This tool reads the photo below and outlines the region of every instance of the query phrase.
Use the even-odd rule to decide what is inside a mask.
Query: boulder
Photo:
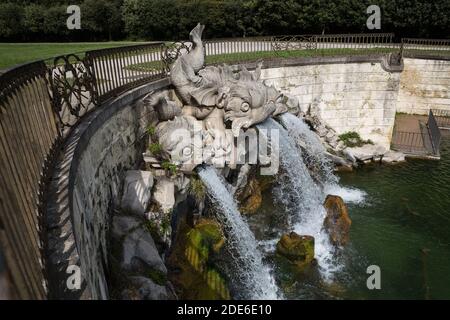
[[[159,177],[156,182],[154,191],[153,196],[153,200],[159,207],[163,212],[170,212],[173,208],[175,204],[175,185],[174,181],[167,177]]]
[[[259,183],[256,177],[252,177],[248,182],[245,188],[241,189],[237,197],[240,204],[240,211],[244,214],[255,214],[260,207],[262,203],[262,199],[261,188]]]
[[[394,151],[393,150],[389,150],[383,155],[382,160],[383,163],[401,162],[405,161],[405,156],[403,153]]]
[[[151,191],[153,184],[153,177],[150,172],[144,171],[131,170],[126,172],[124,184],[123,194],[121,204],[122,208],[131,212],[138,214],[143,214],[147,207],[151,198]]]
[[[347,208],[342,198],[338,196],[332,195],[328,195],[325,200],[324,204],[327,214],[325,218],[323,226],[328,233],[331,241],[334,245],[342,246],[348,243],[349,237],[349,232],[351,224],[351,220],[348,214]]]
[[[170,281],[177,290],[177,295],[182,299],[198,299],[207,300],[230,299],[230,294],[225,279],[215,267],[215,262],[223,255],[223,247],[225,243],[225,238],[219,224],[214,220],[205,218],[201,218],[197,224],[192,228],[186,223],[185,219],[180,220],[180,224],[176,234],[176,239],[167,260],[169,269],[173,271],[169,273]]]
[[[294,264],[299,267],[302,268],[310,263],[314,260],[314,237],[306,235],[299,235],[295,232],[291,232],[282,236],[276,247],[276,253],[281,256],[287,259],[290,263]]]
[[[142,224],[140,227],[133,229],[129,233],[125,235],[122,244],[122,256],[121,267],[125,270],[141,274],[167,274],[167,270],[159,254],[155,244],[148,230]]]
[[[142,222],[138,219],[134,217],[128,216],[116,215],[113,217],[112,226],[112,231],[114,236],[118,238],[120,238],[126,235],[135,229],[141,226]]]

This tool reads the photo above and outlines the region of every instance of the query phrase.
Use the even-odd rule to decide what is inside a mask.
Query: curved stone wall
[[[48,206],[47,226],[48,230],[48,246],[47,250],[49,278],[51,279],[49,287],[50,298],[67,299],[106,299],[108,295],[106,279],[108,262],[107,257],[108,243],[107,238],[111,215],[111,205],[120,193],[124,172],[134,167],[142,155],[142,149],[139,143],[149,124],[154,118],[154,110],[148,110],[138,99],[152,91],[164,88],[170,84],[167,78],[131,91],[100,107],[84,118],[71,134],[63,150],[59,165],[53,179],[52,192],[53,196]],[[77,274],[80,270],[81,288],[77,288]]]

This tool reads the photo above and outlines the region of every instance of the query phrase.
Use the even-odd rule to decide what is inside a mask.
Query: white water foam
[[[232,195],[227,188],[225,183],[214,168],[208,166],[203,168],[198,168],[198,174],[205,185],[208,193],[217,207],[218,211],[218,218],[225,229],[227,233],[227,246],[230,250],[232,257],[230,274],[228,274],[234,284],[239,287],[239,292],[236,293],[240,299],[278,299],[282,298],[274,279],[270,268],[263,263],[262,255],[258,249],[256,240],[253,234],[239,212],[235,201]]]
[[[367,193],[361,190],[354,188],[344,187],[337,184],[329,184],[324,187],[324,193],[328,195],[328,194],[340,196],[344,201],[346,203],[351,203],[360,205],[365,203],[365,198],[366,200]]]

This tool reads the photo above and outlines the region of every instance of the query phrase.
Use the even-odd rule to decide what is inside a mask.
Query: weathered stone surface
[[[153,177],[151,173],[146,171],[141,171],[131,170],[126,172],[124,184],[123,195],[121,205],[123,209],[128,210],[134,213],[139,214],[143,214],[148,206],[151,196],[151,189],[153,185]]]
[[[286,258],[293,264],[294,264],[298,267],[302,268],[310,263],[314,260],[314,237],[306,235],[299,235],[295,232],[291,232],[291,233],[283,235],[280,240],[277,244],[276,249],[277,254]]]
[[[248,182],[246,186],[239,191],[237,197],[240,204],[240,209],[241,213],[246,214],[255,214],[260,207],[262,203],[262,199],[261,188],[259,182],[256,177],[252,177]]]
[[[169,300],[169,295],[166,286],[159,285],[154,282],[150,279],[140,276],[134,276],[129,278],[132,288],[125,289],[122,293],[122,299],[127,300]]]
[[[401,162],[405,161],[405,156],[403,153],[394,151],[393,150],[389,150],[383,155],[382,160],[383,163]]]
[[[133,230],[141,226],[142,223],[143,222],[134,217],[128,216],[116,215],[113,217],[112,226],[112,231],[114,236],[118,238],[122,237],[129,233]]]
[[[325,229],[328,233],[331,241],[334,245],[342,246],[348,243],[349,237],[349,232],[351,224],[351,220],[348,214],[347,208],[342,198],[338,196],[332,195],[328,195],[324,203],[324,206],[327,212],[323,225]]]
[[[125,235],[122,246],[122,260],[121,264],[123,269],[144,274],[151,271],[160,272],[166,275],[167,270],[159,254],[155,244],[148,230],[142,226]]]
[[[344,151],[348,154],[352,156],[358,160],[363,161],[369,160],[375,158],[382,156],[387,150],[383,146],[377,145],[367,144],[360,147],[346,148]]]
[[[351,62],[349,57],[345,57],[347,63],[340,63],[337,58],[327,58],[329,63],[317,65],[312,60],[312,65],[307,65],[262,69],[261,77],[281,90],[298,98],[301,110],[315,105],[315,114],[320,115],[323,124],[330,126],[339,134],[351,131],[356,131],[365,139],[369,139],[388,148],[394,124],[399,84],[402,74],[385,71],[379,61],[368,62]],[[410,103],[403,103],[409,107],[408,113],[412,106],[409,95],[403,94],[402,99]],[[315,127],[321,137],[325,137],[328,132],[319,127]],[[427,105],[421,101],[422,106]],[[428,106],[433,104],[427,102]]]
[[[175,204],[175,184],[173,180],[167,177],[159,177],[156,182],[153,194],[153,201],[160,207],[163,212],[170,212],[173,208]]]

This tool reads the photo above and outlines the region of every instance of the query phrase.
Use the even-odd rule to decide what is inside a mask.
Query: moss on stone
[[[310,263],[314,260],[314,237],[310,236],[303,236],[299,235],[293,232],[282,236],[276,247],[276,253],[281,256],[287,259],[290,263],[294,264],[299,267],[302,268]]]
[[[219,224],[215,220],[203,218],[191,229],[184,219],[180,220],[180,226],[170,255],[167,260],[169,268],[169,279],[174,285],[180,298],[185,299],[198,299],[215,300],[230,299],[229,291],[225,280],[223,276],[214,266],[213,257],[219,253],[225,241],[222,231]]]

